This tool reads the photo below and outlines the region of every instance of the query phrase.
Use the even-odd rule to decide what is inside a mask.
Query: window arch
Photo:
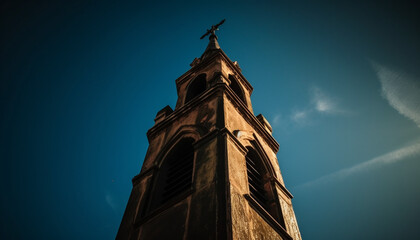
[[[247,147],[246,161],[247,173],[248,177],[249,195],[256,201],[275,219],[276,219],[284,229],[285,225],[281,210],[274,189],[271,182],[271,175],[267,168],[264,164],[262,159],[256,150],[251,147]]]
[[[235,78],[231,75],[229,75],[230,85],[229,85],[231,88],[235,93],[242,101],[246,106],[246,103],[243,92],[239,84]]]
[[[192,187],[192,180],[194,156],[194,150],[193,145],[194,139],[190,138],[185,138],[179,141],[163,161],[159,169],[157,179],[154,188],[154,192],[150,206],[151,210],[155,209],[175,197],[186,191]]]
[[[185,103],[189,102],[191,100],[202,93],[206,90],[206,74],[201,74],[195,78],[189,85],[187,91],[186,97],[185,99]]]

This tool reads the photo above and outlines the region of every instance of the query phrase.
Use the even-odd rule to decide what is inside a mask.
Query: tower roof
[[[212,53],[216,51],[221,50],[220,46],[217,40],[217,36],[213,34],[209,36],[209,42],[207,47],[206,49],[200,58],[200,60],[204,60],[207,57],[211,55],[212,55]]]

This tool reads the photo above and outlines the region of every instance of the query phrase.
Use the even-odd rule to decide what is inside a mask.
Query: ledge
[[[290,193],[291,192],[287,190],[285,186],[283,186],[278,179],[273,177],[272,179],[276,184],[280,186],[281,190],[292,199],[293,197],[294,196]]]
[[[293,240],[293,239],[287,232],[278,222],[278,221],[273,218],[257,201],[248,194],[244,194],[245,199],[247,199],[251,207],[278,233],[283,238],[289,240]]]
[[[132,185],[134,186],[140,182],[141,180],[142,179],[146,176],[150,174],[154,171],[158,169],[157,168],[156,166],[152,166],[152,167],[141,173],[140,173],[132,178]]]

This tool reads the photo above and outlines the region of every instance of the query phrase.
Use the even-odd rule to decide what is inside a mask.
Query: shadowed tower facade
[[[176,80],[178,98],[174,111],[168,105],[157,113],[154,126],[147,133],[149,145],[141,171],[132,181],[133,187],[116,239],[172,240],[183,239],[193,240],[256,239],[301,239],[291,201],[292,195],[285,187],[276,155],[280,146],[272,136],[272,127],[262,115],[254,116],[250,97],[253,89],[243,75],[237,62],[232,62],[221,49],[214,33],[219,24],[206,33],[210,35],[208,46],[200,58],[196,58],[191,65],[191,69]]]

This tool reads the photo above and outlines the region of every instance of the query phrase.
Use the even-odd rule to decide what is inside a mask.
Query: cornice
[[[276,154],[279,149],[279,144],[274,138],[264,127],[261,123],[245,105],[236,95],[230,87],[223,83],[218,83],[213,87],[208,90],[198,97],[189,102],[185,105],[176,110],[170,114],[163,120],[151,128],[147,133],[148,138],[150,143],[151,138],[156,134],[163,129],[172,122],[179,118],[190,111],[195,107],[216,94],[217,92],[225,90],[226,95],[239,111],[238,111],[251,126],[253,126],[256,131],[264,140],[271,148]]]

